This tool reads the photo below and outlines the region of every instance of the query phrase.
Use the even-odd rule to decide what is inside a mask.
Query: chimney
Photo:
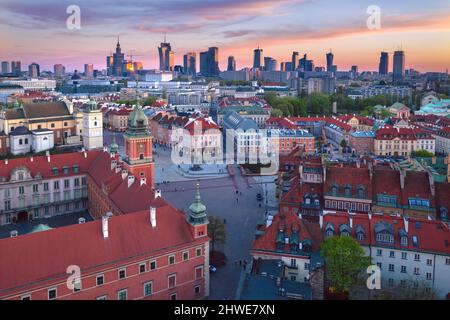
[[[8,159],[5,159],[4,161],[6,166],[8,163]]]
[[[128,176],[128,171],[125,169],[123,169],[122,172],[122,178],[123,180],[127,178],[126,177]]]
[[[370,211],[369,210],[368,215],[369,220],[371,220],[372,216],[372,212]]]
[[[140,186],[147,184],[146,183],[146,178],[145,177],[141,177],[140,180]]]
[[[117,165],[117,161],[116,160],[112,160],[111,163],[111,170],[113,170]]]
[[[404,227],[407,234],[408,232],[409,219],[408,215],[404,215],[403,217],[404,221]]]
[[[155,198],[155,199],[163,196],[161,194],[161,189],[156,189],[155,192],[155,196],[154,194]]]
[[[302,214],[300,212],[298,215],[299,219],[302,219]]]
[[[50,152],[48,151],[46,151],[46,154],[47,160],[50,164],[51,159],[50,156]]]
[[[154,207],[150,207],[150,220],[152,228],[155,228],[156,226],[156,208]]]
[[[18,236],[18,231],[16,230],[12,230],[10,233],[10,237],[13,238]]]
[[[400,183],[401,189],[404,189],[405,179],[405,172],[402,170],[400,170]]]
[[[86,159],[87,157],[87,153],[85,150],[83,153],[84,158]]]
[[[102,219],[102,228],[103,236],[104,238],[108,238],[109,234],[108,221],[109,218],[107,216],[103,216]]]
[[[81,217],[78,219],[78,223],[80,224],[84,224],[85,222],[85,218]]]
[[[103,152],[107,152],[108,151],[107,146],[103,146]]]
[[[353,229],[353,217],[351,213],[349,211],[349,223],[350,229]]]
[[[32,155],[30,158],[30,162],[34,162],[34,159]]]
[[[115,168],[115,173],[117,173],[121,172],[122,168],[122,166],[118,164],[117,164]]]
[[[319,217],[319,224],[321,230],[323,227],[323,214],[324,213],[320,212]]]
[[[129,175],[128,178],[128,188],[131,187],[131,186],[134,182],[135,181],[135,177],[133,175]]]

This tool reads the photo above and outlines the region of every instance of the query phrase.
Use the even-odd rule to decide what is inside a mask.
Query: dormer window
[[[332,194],[333,196],[337,196],[338,194],[338,187],[337,185],[333,185],[332,188]]]
[[[358,232],[357,235],[357,239],[360,241],[364,241],[365,237],[364,233],[362,232]]]
[[[79,168],[78,165],[73,165],[73,171],[74,173],[78,173],[79,172]]]
[[[358,198],[364,198],[365,196],[365,188],[363,186],[359,186],[357,190]]]
[[[66,166],[63,166],[63,172],[64,174],[68,174],[69,170],[70,169]]]
[[[59,169],[57,167],[53,167],[52,169],[52,173],[55,175],[58,175],[59,173]]]
[[[394,242],[394,238],[392,234],[384,233],[378,233],[376,236],[377,241],[380,242],[388,243],[392,243]]]
[[[345,198],[346,197],[351,197],[352,192],[351,191],[351,187],[350,185],[346,185],[344,193]]]

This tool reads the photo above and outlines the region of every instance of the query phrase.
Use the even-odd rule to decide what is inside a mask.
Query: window
[[[198,279],[202,278],[203,276],[203,266],[197,266],[195,269],[195,278]]]
[[[39,185],[38,184],[34,184],[33,187],[33,192],[36,193],[39,191]]]
[[[402,259],[406,260],[407,258],[407,252],[403,252],[401,253]]]
[[[407,246],[408,244],[408,237],[406,236],[402,236],[401,239],[401,245],[403,246]]]
[[[170,295],[170,300],[177,300],[177,294],[175,293]]]
[[[406,285],[406,280],[401,280],[400,283],[401,287],[405,287]]]
[[[390,258],[395,258],[395,251],[390,251]]]
[[[446,258],[446,262],[445,263],[446,265],[450,265],[450,258]]]
[[[431,280],[432,278],[432,274],[430,273],[426,273],[426,278],[427,280]]]
[[[54,128],[55,126],[55,124],[53,123],[51,123],[51,128]]]
[[[99,286],[104,284],[104,275],[98,275],[96,278],[96,285]]]
[[[202,255],[202,249],[201,248],[197,248],[196,251],[196,256],[198,257]]]
[[[296,275],[290,275],[290,280],[292,281],[296,281]]]
[[[156,261],[152,260],[154,261],[150,261],[150,270],[155,270],[156,268]]]
[[[77,187],[80,185],[80,181],[79,178],[75,178],[74,181],[74,186]]]
[[[176,256],[172,255],[168,257],[168,263],[169,265],[173,265],[175,262],[175,257]]]
[[[21,296],[21,300],[31,300],[31,296],[32,295],[29,294]]]
[[[6,211],[11,210],[11,201],[9,200],[5,200],[4,203],[4,210]],[[10,221],[8,221],[9,213],[6,217],[7,223],[10,223]]]
[[[172,274],[174,275],[169,275],[168,278],[168,288],[174,288],[176,285],[176,274]]]
[[[414,270],[414,275],[419,275],[420,273],[420,269],[417,267],[415,267]]]
[[[432,264],[432,259],[427,259],[427,266],[431,266]]]
[[[401,273],[406,273],[406,266],[401,266]]]
[[[196,296],[200,295],[200,286],[195,286],[194,288],[194,292]]]
[[[145,263],[141,263],[139,266],[139,273],[143,273],[146,272],[146,265]]]
[[[48,191],[49,189],[49,185],[46,181],[44,184],[44,191]]]
[[[395,271],[395,267],[394,264],[389,264],[389,271],[394,272]]]
[[[118,274],[119,279],[124,279],[126,276],[126,270],[124,267],[123,269],[119,269]]]
[[[103,296],[99,296],[95,299],[98,300],[107,300],[107,295],[101,295]]]
[[[54,181],[54,189],[59,189],[59,181]]]
[[[291,267],[295,267],[294,268],[297,266],[296,263],[296,259],[291,259]]]
[[[358,232],[357,234],[357,238],[359,241],[363,241],[364,239],[364,233],[362,232]]]
[[[70,187],[70,180],[69,179],[65,179],[64,182],[64,188],[66,188],[66,189]]]
[[[185,252],[183,252],[183,260],[185,261],[189,259],[189,252],[187,251]]]
[[[127,289],[123,289],[119,291],[118,292],[118,300],[127,300]]]
[[[388,243],[392,243],[394,242],[394,238],[393,235],[384,233],[378,233],[377,236],[377,241],[382,242]]]
[[[377,256],[382,256],[382,249],[377,249]]]
[[[394,286],[394,279],[390,278],[389,277],[388,282],[389,286]]]
[[[304,269],[307,270],[309,270],[309,263],[305,263],[304,265]]]
[[[49,289],[48,292],[48,300],[51,300],[56,299],[57,295],[57,289],[55,288],[51,288],[53,289]]]
[[[144,283],[144,296],[150,296],[152,293],[153,285],[152,287],[152,282],[146,282],[148,283]]]
[[[415,262],[416,261],[420,261],[420,254],[415,254],[414,257]]]

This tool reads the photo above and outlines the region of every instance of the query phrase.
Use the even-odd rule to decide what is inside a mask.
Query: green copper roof
[[[85,109],[84,107],[85,112],[97,111],[98,110],[97,103],[95,101],[91,100],[89,101],[85,104]]]
[[[39,224],[32,228],[31,233],[42,232],[40,231],[45,231],[53,229],[54,228],[52,228],[45,224]]]
[[[13,108],[16,109],[21,107],[21,103],[16,99],[13,103]]]
[[[117,153],[119,149],[118,143],[117,145],[115,138],[115,134],[113,137],[113,139],[109,147],[110,151],[110,153]]]
[[[193,224],[201,224],[206,222],[207,218],[206,211],[206,207],[205,205],[201,203],[201,200],[199,188],[199,184],[197,182],[197,189],[195,198],[195,202],[189,206],[190,213],[189,218],[189,222]]]
[[[136,84],[136,104],[133,109],[132,113],[129,115],[127,133],[130,134],[148,134],[148,119],[143,110],[140,104],[139,99],[138,88],[138,84]]]

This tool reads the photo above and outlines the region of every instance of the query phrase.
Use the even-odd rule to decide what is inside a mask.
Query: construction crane
[[[125,56],[130,57],[130,61],[132,64],[133,60],[133,57],[140,56],[144,56],[142,55],[137,55],[132,53]]]

